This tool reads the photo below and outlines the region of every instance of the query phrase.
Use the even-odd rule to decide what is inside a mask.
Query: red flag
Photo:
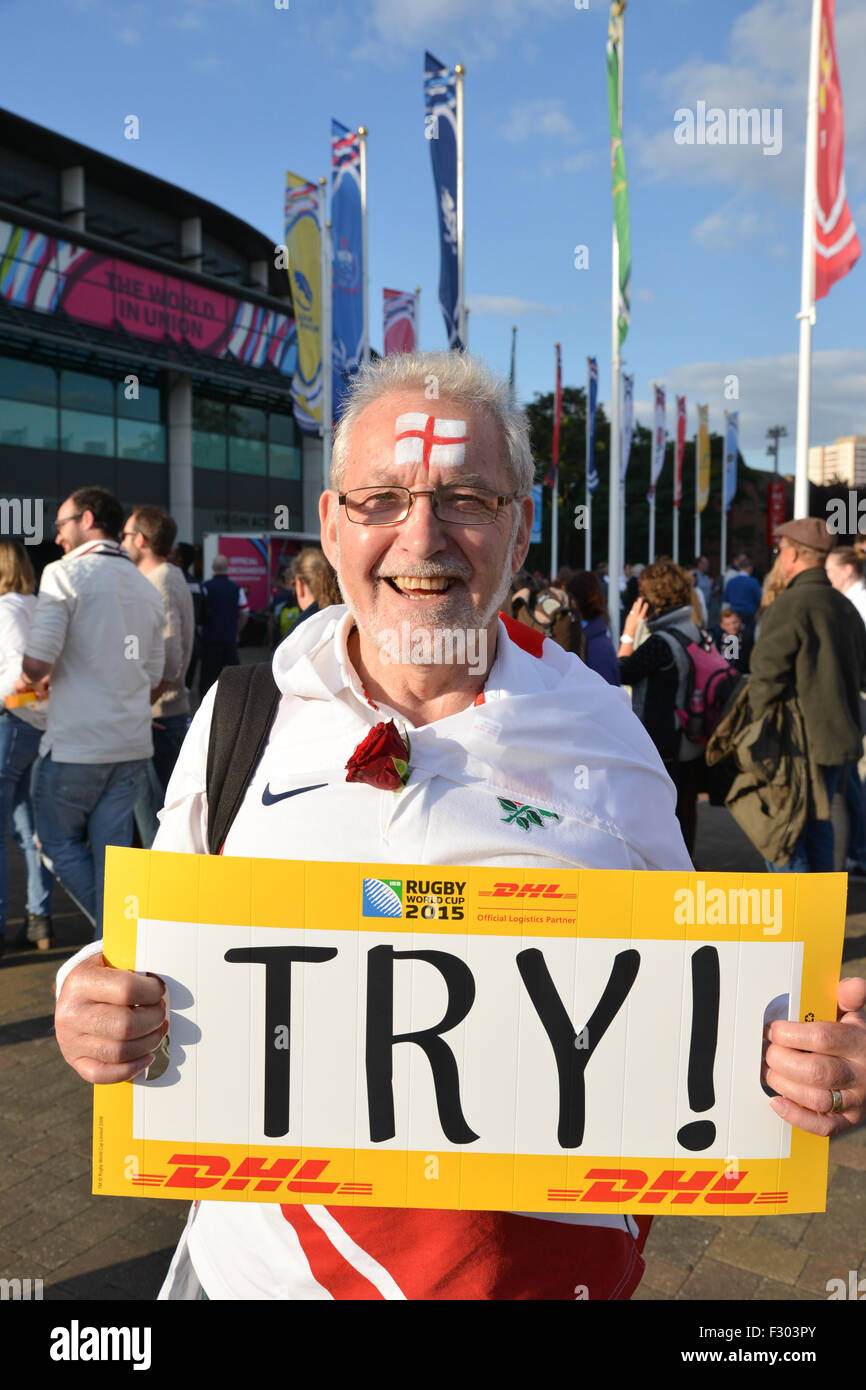
[[[552,458],[551,468],[543,481],[552,488],[556,485],[558,471],[562,404],[561,359],[561,346],[557,342],[556,347],[556,386],[553,431]]]
[[[686,433],[687,416],[686,407],[686,397],[677,397],[677,420],[675,452],[674,506],[679,508],[682,498],[682,467]]]
[[[821,26],[819,56],[818,139],[816,188],[815,263],[815,300],[823,298],[835,282],[849,272],[861,254],[861,248],[847,199],[844,169],[844,121],[842,96],[836,60],[834,25],[835,0],[821,0]]]

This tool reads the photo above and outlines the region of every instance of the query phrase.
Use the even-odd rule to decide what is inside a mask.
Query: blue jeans
[[[846,767],[844,787],[846,807],[849,820],[849,833],[847,857],[857,862],[862,867],[866,867],[866,802],[864,802],[864,788],[859,775],[858,768],[856,764]]]
[[[105,850],[107,845],[130,847],[132,840],[133,811],[148,760],[115,763],[83,764],[53,761],[50,753],[38,759],[33,773],[32,796],[38,831],[46,858],[51,862],[56,877],[94,925],[94,940],[102,934]]]
[[[138,799],[135,806],[135,821],[143,848],[151,848],[158,829],[157,813],[162,808],[167,787],[189,726],[189,715],[184,714],[170,717],[162,717],[154,721],[152,727],[154,755],[147,765],[147,773]]]
[[[767,871],[777,873],[834,872],[834,834],[832,820],[808,820],[796,842],[791,859],[783,868],[765,860]],[[842,768],[837,766],[823,768],[828,797],[832,804]]]
[[[27,870],[27,889],[26,912],[40,916],[49,914],[53,879],[49,871],[42,865],[36,845],[36,836],[30,792],[31,771],[37,755],[42,733],[10,712],[3,709],[0,713],[0,941],[3,937],[8,909],[9,882],[7,844],[8,832],[12,830],[24,856]]]

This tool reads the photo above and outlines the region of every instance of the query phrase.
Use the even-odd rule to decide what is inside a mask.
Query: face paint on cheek
[[[465,462],[465,445],[468,440],[466,422],[459,420],[437,419],[419,412],[408,412],[396,418],[394,464],[416,465],[421,462],[428,471],[431,463],[441,466],[456,466]]]

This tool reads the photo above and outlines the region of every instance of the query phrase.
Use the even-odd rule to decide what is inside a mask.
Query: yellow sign
[[[833,1019],[847,895],[845,875],[749,875],[299,862],[184,855],[112,848],[107,853],[104,954],[113,967],[156,972],[168,985],[172,1012],[168,1064],[158,1076],[94,1090],[94,1192],[239,1201],[549,1212],[759,1214],[824,1210],[829,1141],[789,1127],[770,1107],[760,1079],[762,1033],[768,1019]]]

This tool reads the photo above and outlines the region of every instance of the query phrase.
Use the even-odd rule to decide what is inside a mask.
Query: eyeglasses
[[[354,523],[369,526],[384,526],[398,524],[407,518],[417,497],[430,496],[434,514],[440,522],[471,526],[491,525],[496,520],[499,510],[504,504],[515,500],[515,495],[498,496],[486,490],[455,485],[448,485],[436,489],[413,491],[403,487],[373,487],[353,489],[338,495],[339,504],[345,506],[348,520]]]
[[[128,536],[134,537],[141,532],[137,529],[135,530],[126,530],[121,533],[121,542]]]
[[[82,513],[72,514],[63,518],[56,519],[55,526],[55,534],[59,533],[60,529],[68,522],[80,519],[84,515],[83,511]]]

